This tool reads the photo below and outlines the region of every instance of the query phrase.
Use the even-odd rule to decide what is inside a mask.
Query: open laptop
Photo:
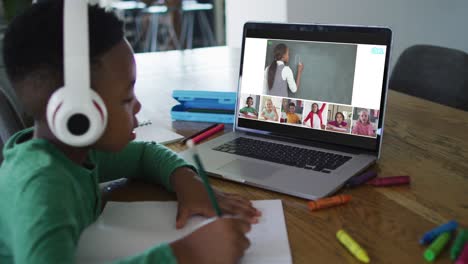
[[[198,146],[198,150],[206,171],[210,175],[308,199],[317,199],[333,193],[351,177],[361,172],[378,160],[381,148],[387,87],[387,75],[392,34],[389,28],[333,25],[284,24],[248,22],[244,27],[235,121],[232,132]],[[191,161],[190,150],[181,154]],[[300,81],[298,74],[301,67]]]

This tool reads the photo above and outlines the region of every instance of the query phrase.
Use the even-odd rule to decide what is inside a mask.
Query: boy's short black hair
[[[291,102],[290,104],[289,102],[289,107],[293,106],[294,108],[296,106],[295,103]]]
[[[19,98],[27,112],[36,115],[37,107],[31,106],[31,100],[24,97],[44,95],[48,98],[52,92],[63,85],[63,0],[55,0],[53,1],[45,1],[35,4],[13,19],[5,34],[3,46],[3,56],[7,74]],[[100,60],[98,58],[124,39],[123,23],[113,14],[97,6],[90,6],[88,15],[90,51],[90,61],[93,65]]]

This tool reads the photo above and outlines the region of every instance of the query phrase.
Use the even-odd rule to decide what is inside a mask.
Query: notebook
[[[87,228],[81,235],[77,249],[76,257],[77,263],[104,263],[140,253],[161,243],[174,241],[190,233],[194,230],[214,220],[201,217],[192,217],[185,228],[178,230],[174,229],[177,210],[177,202],[170,202],[109,202],[98,220]],[[247,235],[251,243],[250,247],[245,253],[240,263],[246,264],[250,263],[269,264],[287,264],[292,262],[282,205],[280,200],[253,201],[254,206],[263,213],[258,224],[253,225],[251,230]]]
[[[162,144],[168,144],[176,142],[181,140],[185,137],[181,135],[161,126],[156,125],[158,124],[153,124],[151,120],[147,120],[140,123],[138,127],[135,129],[136,137],[135,141],[142,141],[149,142],[153,141]]]
[[[244,26],[235,119],[233,132],[199,145],[198,150],[203,163],[209,175],[308,199],[317,199],[334,193],[351,177],[361,172],[378,160],[381,152],[387,85],[388,67],[392,34],[390,29],[381,27],[311,24],[289,24],[249,22]],[[192,154],[188,151],[180,154],[191,162]]]

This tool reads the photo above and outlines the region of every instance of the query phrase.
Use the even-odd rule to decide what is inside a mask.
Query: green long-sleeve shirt
[[[101,202],[98,183],[124,177],[141,177],[162,184],[170,190],[170,176],[174,170],[188,164],[176,154],[161,145],[141,142],[131,142],[125,149],[118,153],[107,153],[91,150],[89,154],[89,166],[80,166],[70,160],[50,142],[42,139],[32,139],[32,129],[26,129],[15,134],[4,146],[4,160],[0,168],[0,263],[75,263],[75,251],[80,235],[85,228],[96,220],[99,215]],[[160,244],[138,255],[120,261],[124,263],[177,263],[169,244]]]

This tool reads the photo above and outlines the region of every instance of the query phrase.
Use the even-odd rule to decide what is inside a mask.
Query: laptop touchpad
[[[275,173],[279,168],[275,166],[271,166],[266,164],[243,160],[236,159],[218,168],[220,171],[242,177],[243,178],[250,178],[265,179],[271,177],[273,173]]]

